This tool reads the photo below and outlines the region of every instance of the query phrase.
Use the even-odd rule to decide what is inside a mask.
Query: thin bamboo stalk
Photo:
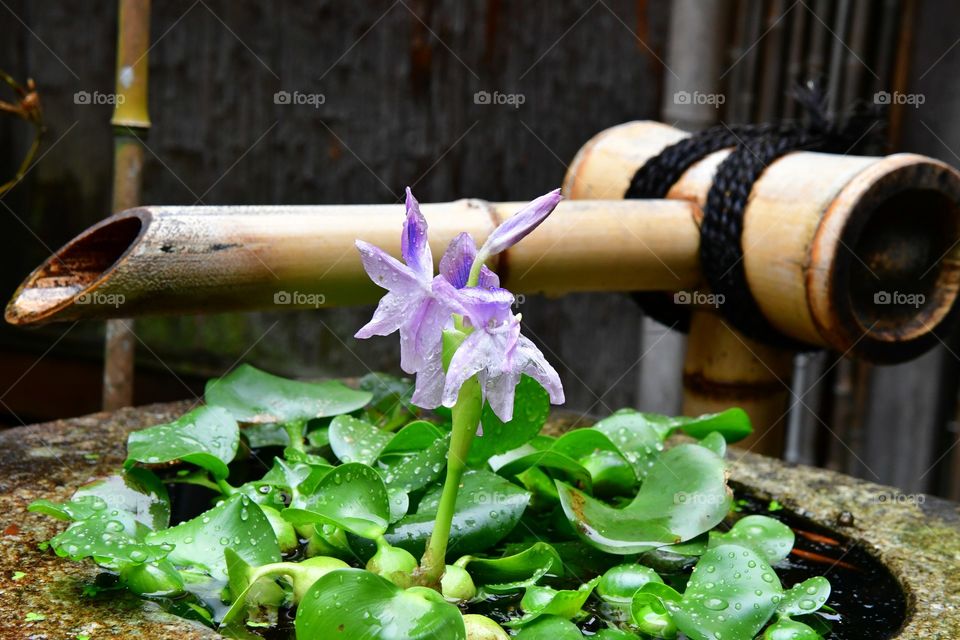
[[[140,204],[144,153],[140,139],[150,127],[147,106],[150,0],[120,0],[118,4],[118,41],[116,71],[116,102],[111,124],[114,128],[115,145],[114,160],[113,212],[122,211]],[[108,320],[106,325],[104,353],[103,408],[108,411],[131,405],[133,400],[135,339],[131,320]]]

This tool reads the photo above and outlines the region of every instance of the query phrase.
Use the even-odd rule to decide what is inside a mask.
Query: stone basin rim
[[[186,401],[131,408],[9,429],[0,433],[0,571],[0,638],[59,638],[87,634],[93,638],[118,637],[194,640],[223,637],[203,626],[166,613],[156,605],[130,595],[111,594],[108,599],[84,598],[80,589],[99,572],[92,563],[73,563],[37,549],[36,543],[49,538],[64,526],[48,517],[26,512],[27,505],[36,498],[66,500],[79,485],[114,472],[124,460],[126,436],[130,431],[173,420],[192,405]],[[902,495],[894,488],[863,481],[828,470],[786,463],[733,448],[728,453],[732,481],[762,499],[776,499],[785,507],[862,545],[890,570],[900,583],[908,604],[905,625],[890,637],[899,640],[953,640],[960,637],[960,505],[931,496],[905,501],[890,498]],[[581,416],[556,410],[545,430],[554,433],[585,424]],[[838,525],[838,517],[846,512],[853,516],[851,526]],[[44,620],[24,621],[28,612],[43,614]],[[25,577],[13,582],[13,571],[24,571]]]

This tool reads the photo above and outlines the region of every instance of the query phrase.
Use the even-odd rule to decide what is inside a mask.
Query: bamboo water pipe
[[[54,254],[25,280],[7,307],[6,320],[16,326],[50,321],[223,311],[328,307],[375,302],[383,292],[366,278],[353,241],[360,237],[398,255],[403,205],[306,206],[140,207],[117,214],[88,229]],[[541,292],[554,295],[578,291],[670,290],[693,286],[700,280],[696,207],[689,202],[653,201],[563,201],[552,216],[524,241],[500,255],[496,268],[506,286],[519,293]],[[468,230],[480,244],[498,223],[521,208],[523,203],[490,203],[478,200],[421,205],[430,228],[431,247],[437,262],[453,236]]]
[[[876,361],[894,362],[913,358],[934,345],[956,323],[960,256],[960,173],[938,161],[909,153],[877,158],[796,152],[772,162],[753,186],[745,213],[741,245],[748,286],[767,320],[788,337]],[[750,340],[731,327],[715,309],[694,309],[684,366],[684,414],[693,415],[739,405],[749,413],[757,430],[745,444],[762,453],[779,455],[782,450],[793,353]],[[563,189],[570,198],[623,197],[636,170],[664,148],[688,135],[683,131],[656,122],[631,122],[601,132],[583,147],[570,166]],[[712,153],[685,172],[666,197],[704,205],[717,166],[731,151]]]

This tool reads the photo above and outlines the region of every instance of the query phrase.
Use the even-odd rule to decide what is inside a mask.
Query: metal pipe
[[[147,102],[150,0],[120,0],[118,4],[118,42],[116,66],[116,101],[111,123],[114,128],[114,175],[112,208],[114,212],[122,211],[140,204],[144,150],[140,140],[150,127]],[[102,401],[104,410],[113,410],[133,404],[135,338],[130,320],[108,320],[106,324],[104,354],[103,392]]]

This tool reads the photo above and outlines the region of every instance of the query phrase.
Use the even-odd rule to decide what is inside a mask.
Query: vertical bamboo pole
[[[150,0],[118,0],[118,20],[115,109],[111,121],[114,133],[114,175],[112,208],[115,213],[140,204],[144,150],[140,141],[150,127],[147,105],[149,30]],[[112,410],[132,404],[133,399],[135,338],[131,320],[109,320],[106,324],[106,331],[102,403],[105,410]]]

